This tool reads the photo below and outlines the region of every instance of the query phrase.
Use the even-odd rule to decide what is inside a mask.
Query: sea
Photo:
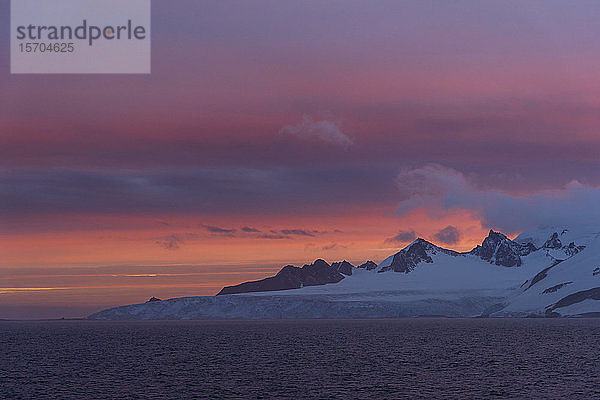
[[[50,321],[0,322],[0,399],[388,399],[600,399],[600,319],[470,319],[417,318],[385,320],[264,320],[242,321]]]

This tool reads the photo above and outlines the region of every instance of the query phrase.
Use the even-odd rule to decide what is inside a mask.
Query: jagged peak
[[[378,265],[374,262],[371,260],[367,260],[366,262],[358,266],[357,268],[362,269],[369,271],[376,269]]]
[[[332,263],[332,265],[337,264],[342,264],[346,263],[352,265],[351,263],[344,259],[343,261],[340,261]]]
[[[420,247],[428,249],[438,249],[442,250],[451,251],[438,246],[431,242],[423,238],[419,237],[402,249],[399,251],[408,251],[412,248]]]
[[[589,244],[600,236],[600,228],[595,224],[586,224],[577,226],[555,225],[542,227],[523,232],[516,237],[515,241],[519,243],[533,243],[538,249],[544,247],[545,244],[555,236],[562,243],[563,247],[573,242],[578,246]]]
[[[411,271],[421,262],[432,263],[433,261],[431,256],[440,253],[458,257],[459,253],[454,251],[442,248],[422,238],[418,238],[394,255],[389,265],[381,267],[377,272],[384,272],[392,270],[395,272],[402,272],[407,273]]]
[[[334,262],[330,265],[332,266],[345,265],[349,265],[353,267],[354,267],[352,263],[348,262],[347,260],[343,260],[343,261]]]
[[[162,301],[162,300],[156,297],[152,296],[149,300],[146,301],[146,303],[154,302],[158,302]]]
[[[521,266],[522,262],[521,257],[528,254],[536,248],[526,245],[522,245],[509,239],[507,236],[500,232],[490,229],[487,237],[483,240],[482,244],[477,246],[466,254],[476,255],[488,262],[507,267],[516,267]]]
[[[434,244],[430,242],[423,238],[419,237],[418,238],[414,240],[411,244],[419,243]]]
[[[345,260],[344,260],[340,262],[335,262],[331,264],[331,267],[340,273],[345,275],[350,276],[352,275],[352,271],[355,267],[352,264]]]
[[[559,238],[559,236],[558,232],[554,232],[551,236],[544,244],[542,247],[551,249],[562,248],[563,244]]]
[[[485,238],[497,239],[511,241],[505,234],[499,231],[495,231],[492,229],[490,229],[490,230],[487,237]]]

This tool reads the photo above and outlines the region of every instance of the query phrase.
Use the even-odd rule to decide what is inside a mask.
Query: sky
[[[148,75],[11,75],[9,69],[9,0],[0,0],[0,153],[0,318],[44,318],[81,317],[104,308],[159,298],[215,294],[222,286],[265,277],[287,264],[302,265],[316,259],[378,262],[420,237],[454,250],[471,250],[492,228],[511,236],[541,226],[600,222],[600,50],[600,3],[593,1],[321,1],[154,1],[152,5],[152,73]]]

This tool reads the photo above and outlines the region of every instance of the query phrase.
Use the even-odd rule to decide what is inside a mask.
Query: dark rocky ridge
[[[557,265],[564,261],[565,260],[555,260],[550,266],[544,269],[537,274],[535,276],[532,280],[530,285],[529,285],[527,289],[531,288],[534,285],[538,282],[547,277],[547,274],[549,270],[550,270]]]
[[[304,286],[309,286],[322,285],[330,283],[336,283],[344,279],[344,275],[339,270],[347,271],[347,267],[352,268],[354,267],[345,261],[338,263],[334,263],[335,267],[318,258],[314,263],[305,265],[301,268],[290,265],[283,267],[275,276],[266,278],[261,280],[247,282],[232,286],[224,287],[218,294],[218,295],[254,292],[261,292],[294,289],[300,288]],[[351,275],[351,268],[348,274]]]
[[[572,281],[568,281],[568,282],[561,283],[546,289],[542,292],[542,294],[546,294],[553,293],[566,286],[573,283]]]
[[[573,293],[561,299],[553,305],[548,307],[546,311],[547,314],[551,314],[554,310],[558,308],[565,307],[581,302],[588,299],[595,300],[600,300],[600,287],[596,287],[594,288]]]

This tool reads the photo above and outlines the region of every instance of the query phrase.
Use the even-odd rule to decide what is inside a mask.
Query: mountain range
[[[588,227],[552,227],[522,233],[512,240],[503,234],[492,230],[480,245],[467,252],[458,252],[440,247],[421,238],[377,264],[370,260],[356,267],[347,261],[329,263],[320,259],[301,267],[289,265],[282,268],[275,276],[225,287],[217,295],[179,298],[118,307],[98,312],[87,318],[94,319],[202,319],[235,318],[251,319],[266,318],[387,318],[429,316],[468,317],[600,317],[600,230]]]

